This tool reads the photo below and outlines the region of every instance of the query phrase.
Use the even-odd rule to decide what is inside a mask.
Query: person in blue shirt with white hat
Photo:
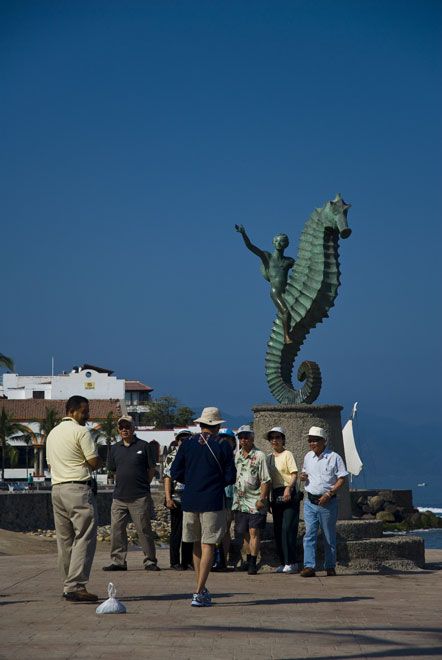
[[[308,440],[310,451],[306,454],[300,478],[304,483],[307,496],[304,500],[304,519],[306,529],[304,539],[304,567],[300,573],[301,577],[315,577],[317,532],[320,525],[323,533],[325,556],[324,568],[328,577],[336,575],[336,527],[338,511],[337,492],[343,485],[348,474],[343,460],[338,454],[327,447],[328,436],[326,430],[317,426],[312,426],[308,433]]]

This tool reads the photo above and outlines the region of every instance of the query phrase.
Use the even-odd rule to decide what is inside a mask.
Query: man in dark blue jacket
[[[226,514],[224,504],[224,487],[235,482],[236,474],[233,451],[229,443],[218,434],[222,422],[218,408],[208,407],[203,409],[201,417],[195,420],[201,426],[201,433],[193,436],[180,446],[171,468],[172,479],[185,484],[182,496],[183,522],[183,541],[194,544],[193,556],[196,579],[196,591],[193,596],[191,606],[202,607],[211,606],[211,597],[205,585],[213,563],[215,545],[221,542],[226,530]]]

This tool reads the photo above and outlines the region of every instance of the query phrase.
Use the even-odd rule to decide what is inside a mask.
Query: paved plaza
[[[143,572],[141,552],[135,550],[128,555],[128,573],[115,573],[111,575],[118,590],[118,596],[127,607],[127,615],[96,615],[96,604],[68,603],[61,598],[61,581],[55,567],[54,543],[35,544],[35,554],[0,556],[0,657],[9,660],[55,658],[105,658],[212,659],[217,660],[255,658],[279,659],[298,658],[442,658],[442,551],[427,551],[428,570],[410,573],[379,575],[347,575],[303,579],[298,575],[263,573],[253,577],[237,572],[210,575],[209,586],[214,599],[213,608],[190,608],[190,598],[193,588],[193,572],[176,572],[169,569],[156,573]],[[100,545],[95,560],[89,589],[105,599],[110,574],[100,570],[108,561],[108,547]],[[167,550],[159,550],[160,566],[168,567]]]

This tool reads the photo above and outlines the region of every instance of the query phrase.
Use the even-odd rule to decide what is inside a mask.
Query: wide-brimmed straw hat
[[[217,407],[207,407],[204,408],[200,417],[194,420],[195,423],[203,424],[207,426],[216,426],[221,424],[225,422],[225,420],[221,419],[220,412]]]

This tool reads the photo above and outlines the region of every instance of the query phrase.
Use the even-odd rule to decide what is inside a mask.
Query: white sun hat
[[[253,430],[250,425],[243,425],[239,427],[236,433],[237,437],[238,436],[241,434],[248,434],[252,435],[254,434]]]
[[[317,426],[313,426],[309,429],[308,433],[308,437],[318,437],[327,440],[328,436],[327,435],[327,431],[323,428]]]
[[[283,435],[285,439],[285,432],[282,427],[276,426],[278,427],[274,427],[267,432],[264,436],[265,439],[268,440],[271,433],[279,433]]]
[[[192,435],[192,431],[191,431],[187,428],[180,428],[182,429],[177,429],[174,431],[174,435],[176,439],[177,438],[181,435]]]

